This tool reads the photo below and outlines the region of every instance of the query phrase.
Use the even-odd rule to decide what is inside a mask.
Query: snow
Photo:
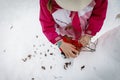
[[[37,0],[25,0],[27,1],[19,0],[10,0],[12,1],[5,0],[1,0],[0,3],[0,80],[120,80],[120,68],[119,70],[120,64],[120,48],[119,50],[120,44],[120,4],[119,6],[120,1],[118,0],[109,0],[109,4],[108,8],[107,17],[105,21],[102,29],[93,39],[93,41],[96,41],[98,37],[98,43],[95,52],[81,52],[79,56],[77,58],[73,59],[66,59],[61,55],[59,50],[56,46],[51,44],[42,33],[41,28],[39,21],[39,1]],[[64,65],[67,62],[71,62],[71,66],[70,64],[67,69]]]

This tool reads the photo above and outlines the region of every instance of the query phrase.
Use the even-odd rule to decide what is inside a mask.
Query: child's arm
[[[85,33],[90,35],[95,36],[98,31],[100,31],[101,28],[105,19],[106,15],[107,8],[108,2],[108,0],[95,0],[96,4],[94,8],[91,16],[88,22],[88,26],[85,32]]]
[[[47,6],[47,4],[48,0],[40,0],[40,15],[39,19],[41,23],[43,33],[44,33],[48,40],[54,44],[55,43],[59,40],[62,38],[55,32],[55,23],[53,19],[52,14],[48,11]]]

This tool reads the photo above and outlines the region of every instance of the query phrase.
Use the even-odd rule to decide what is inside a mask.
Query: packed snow
[[[92,42],[94,42],[97,44],[95,52],[90,52],[82,51],[78,57],[73,59],[71,58],[64,58],[63,54],[62,56],[59,49],[55,45],[51,44],[43,34],[41,28],[41,26],[39,20],[39,0],[25,0],[27,1],[21,0],[1,0],[0,3],[0,80],[120,80],[120,75],[119,77],[120,71],[120,48],[120,4],[119,6],[120,0],[108,0],[109,2],[106,20],[105,21],[103,27],[99,33],[92,39]]]

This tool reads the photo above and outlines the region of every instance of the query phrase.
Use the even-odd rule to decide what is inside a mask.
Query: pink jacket
[[[61,35],[56,32],[56,30],[55,26],[59,26],[55,21],[53,18],[53,15],[48,11],[47,6],[48,0],[40,0],[40,15],[39,19],[41,23],[42,29],[43,32],[48,39],[48,40],[54,44],[55,43],[59,40],[61,39]],[[95,36],[97,32],[99,32],[103,24],[104,20],[106,16],[107,7],[108,3],[108,0],[95,0],[95,4],[96,3],[92,11],[91,15],[87,21],[88,23],[87,28],[85,30],[85,34],[87,34]],[[61,8],[62,7],[60,7],[56,4],[55,0],[52,1],[54,7],[53,8],[52,14],[53,13],[57,10]]]

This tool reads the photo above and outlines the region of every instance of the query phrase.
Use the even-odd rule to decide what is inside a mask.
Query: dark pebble
[[[52,66],[50,66],[50,69],[52,69]]]
[[[28,58],[31,59],[32,55],[31,56],[29,53]]]
[[[53,53],[50,53],[50,55],[53,55]]]
[[[82,70],[86,67],[85,66],[86,65],[81,66],[81,70]]]
[[[47,56],[47,54],[44,55]]]
[[[23,59],[22,58],[23,62],[25,62],[27,61],[27,58]]]
[[[37,52],[38,51],[34,51],[35,55]]]
[[[46,51],[49,52],[49,49]]]
[[[32,78],[32,80],[35,80],[35,78]]]
[[[46,69],[45,66],[41,66],[41,67],[44,71]]]
[[[36,38],[38,38],[38,35],[36,35]]]
[[[64,65],[64,69],[66,70],[71,64],[71,62],[66,62]]]
[[[36,45],[33,45],[33,47],[36,47]]]
[[[13,27],[12,25],[10,28],[10,31]]]

